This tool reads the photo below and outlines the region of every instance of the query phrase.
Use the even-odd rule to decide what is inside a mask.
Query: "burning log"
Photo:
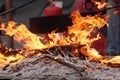
[[[3,68],[3,70],[7,70],[5,69],[10,66],[12,64],[16,63],[20,60],[26,58],[30,58],[35,55],[43,53],[41,54],[47,54],[55,56],[61,55],[62,56],[69,59],[69,57],[75,57],[76,55],[76,57],[79,56],[81,59],[85,56],[81,56],[80,57],[81,53],[78,53],[76,52],[76,54],[75,51],[76,49],[77,51],[77,47],[74,45],[76,47],[71,46],[73,45],[65,46],[57,46],[49,48],[48,48],[41,50],[37,49],[29,50],[21,50],[23,51],[19,50],[13,50],[6,48],[4,48],[6,47],[1,45],[0,51],[2,55],[3,54],[6,58],[7,57],[13,56],[14,57],[18,55],[24,58],[17,58],[13,60],[11,60],[7,63],[9,64],[6,64]],[[81,47],[83,46],[78,46]]]
[[[89,47],[88,47],[85,45],[78,45],[80,46],[76,45],[60,46],[56,46],[49,48],[44,49],[42,50],[38,49],[28,50],[21,50],[23,51],[19,50],[12,50],[8,49],[1,45],[0,51],[4,56],[8,57],[12,56],[15,57],[17,55],[22,56],[20,57],[9,61],[7,65],[6,63],[6,66],[3,67],[3,71],[4,70],[12,64],[16,63],[26,58],[30,58],[35,55],[44,55],[48,54],[54,56],[62,55],[60,56],[67,58],[65,59],[70,60],[70,57],[78,57],[83,60],[85,60],[87,58],[91,61],[99,62],[100,63],[107,66],[114,67],[120,67],[120,64],[119,63],[115,63],[109,62],[111,59],[106,57],[104,57],[100,55],[99,54],[95,56],[94,52],[95,54],[94,49],[92,53],[90,52],[89,51]],[[107,62],[105,62],[106,60]]]
[[[64,58],[63,53],[65,54],[67,49],[69,53],[73,53],[71,52],[72,50],[73,49],[74,52],[74,48],[71,48],[76,46],[71,45],[73,46],[72,47],[69,45],[70,46],[59,46],[55,47],[57,46],[51,48],[40,50],[25,50],[27,51],[23,50],[25,51],[21,54],[25,54],[26,52],[25,58],[20,62],[24,62],[22,63],[18,63],[12,66],[10,67],[12,68],[8,68],[11,66],[7,66],[4,68],[6,72],[7,71],[14,73],[22,72],[20,71],[25,68],[26,66],[26,68],[32,65],[33,66],[37,65],[40,63],[50,64],[53,62],[51,61],[54,61],[64,66],[66,66],[74,70],[80,74],[82,73],[86,73],[84,71],[88,70],[91,71],[95,71],[97,70],[97,66],[96,68],[92,67],[95,65],[92,65],[89,61],[85,60],[84,61],[88,62],[84,64],[78,64],[82,66],[78,66],[74,64],[74,63],[67,59],[67,61],[65,61],[67,57],[65,57]],[[85,77],[81,75],[80,79],[85,80],[97,80],[94,78]],[[83,46],[77,49],[82,49],[79,51],[82,51],[86,46]],[[18,74],[16,75],[17,77],[21,76],[23,74],[20,73]],[[84,54],[86,53],[83,53],[83,57],[84,55],[85,57],[88,58],[90,57]],[[76,56],[67,56],[70,58],[74,58]],[[109,66],[113,65],[114,64],[110,64],[110,62],[109,65],[108,64],[108,63],[107,63],[105,64]],[[15,62],[17,61],[13,61],[12,63],[11,61],[11,64]],[[5,78],[7,78],[7,76],[2,77]],[[55,55],[55,51],[56,53],[58,55]],[[48,63],[48,60],[52,60],[50,61]],[[30,61],[25,63],[26,62],[23,61]],[[58,56],[61,55],[61,58]],[[98,70],[100,69],[98,66]],[[80,59],[76,61],[78,61],[81,59],[79,58]],[[42,67],[42,64],[39,65],[39,66],[41,65]],[[33,68],[34,69],[29,69],[31,70],[35,69]],[[28,54],[29,57],[27,57]],[[93,60],[95,61],[97,59]],[[79,61],[82,62],[82,61],[83,60]],[[93,59],[94,59],[94,58],[90,58]],[[55,64],[57,63],[52,63]],[[20,74],[22,74],[21,75],[18,75]],[[68,47],[68,49],[66,48]],[[99,60],[98,58],[97,60]],[[63,51],[60,51],[61,50]],[[35,59],[32,59],[33,58]],[[47,60],[47,63],[46,62]]]
[[[46,64],[51,64],[52,62],[51,61],[53,61],[54,61],[64,66],[66,66],[74,70],[80,74],[85,72],[84,71],[85,69],[89,70],[91,68],[89,67],[84,67],[88,65],[90,64],[87,63],[83,65],[84,64],[81,65],[80,63],[81,66],[77,66],[77,65],[69,61],[65,61],[64,58],[66,57],[62,57],[61,55],[62,59],[58,56],[54,56],[47,54],[48,55],[45,54],[37,57],[36,58],[37,59],[33,59],[32,58],[34,58],[36,56],[38,55],[34,55],[34,57],[32,56],[28,57],[27,57],[23,60],[25,61],[29,61],[29,62],[24,63],[26,62],[20,63],[19,63],[15,65],[12,67],[11,67],[10,71],[8,67],[6,70],[7,71],[14,73],[19,73],[19,74],[15,75],[18,77],[23,75],[22,74],[20,75],[18,75],[21,73],[18,72],[22,72],[20,71],[25,68],[26,66],[26,68],[29,67],[30,67],[30,65],[34,66],[40,64],[38,63],[42,63],[45,62],[45,65]],[[80,79],[85,80],[97,80],[94,78],[85,77],[81,75]],[[27,71],[34,70],[34,68],[28,68],[29,70]],[[4,79],[8,77],[6,76],[1,77],[4,78]],[[49,62],[48,61],[48,59],[52,60],[50,61]],[[95,71],[96,69],[92,70],[90,71]],[[9,78],[7,79],[12,79],[13,77]],[[42,67],[42,64],[38,65],[40,66],[41,65]],[[33,60],[30,61],[30,59],[31,59]],[[53,63],[53,64],[57,64],[55,63]],[[46,62],[46,61],[48,62],[48,63],[47,63]],[[28,60],[26,59],[28,58]],[[81,60],[80,62],[82,62]],[[83,67],[81,67],[82,65]]]
[[[43,49],[44,51],[44,53],[52,54],[53,55],[57,55],[55,56],[60,55],[62,55],[64,58],[67,54],[67,56],[72,57],[80,57],[82,59],[86,59],[84,57],[86,56],[82,56],[84,55],[80,52],[79,53],[79,49],[83,47],[84,46],[86,45],[67,45],[65,46],[56,46],[49,48]]]
[[[120,67],[119,61],[118,63],[112,63],[111,59],[112,60],[113,59],[106,57],[104,57],[98,54],[93,54],[96,53],[96,49],[95,51],[94,48],[92,52],[89,52],[90,49],[88,48],[91,48],[85,45],[78,45],[80,46],[76,45],[69,45],[67,46],[58,46],[52,47],[48,49],[44,49],[43,53],[45,53],[50,54],[55,56],[59,55],[63,55],[61,56],[66,57],[67,54],[69,57],[79,57],[81,59],[85,60],[86,58],[90,60],[91,61],[100,63],[106,66],[114,67],[118,68],[116,67]],[[76,51],[77,49],[77,53]],[[106,61],[108,62],[105,62]]]

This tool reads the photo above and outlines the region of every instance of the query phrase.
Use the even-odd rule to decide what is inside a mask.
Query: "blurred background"
[[[22,7],[17,9],[16,10],[12,12],[12,19],[17,22],[24,23],[29,29],[30,24],[29,23],[29,19],[33,17],[38,17],[43,16],[43,12],[44,8],[48,6],[50,3],[48,0],[32,0],[35,1]],[[6,10],[6,6],[7,4],[13,8],[17,7],[18,6],[26,3],[27,2],[32,1],[30,0],[0,0],[0,13],[1,13]],[[75,0],[61,0],[63,3],[63,8],[62,6],[63,12],[63,14],[67,14],[71,12],[72,10],[72,5],[74,4]],[[6,18],[2,16],[2,20],[4,21],[8,21],[5,19]]]

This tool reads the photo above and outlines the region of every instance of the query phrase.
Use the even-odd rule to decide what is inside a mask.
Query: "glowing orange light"
[[[94,16],[88,15],[84,17],[80,15],[79,11],[76,11],[72,13],[71,16],[73,24],[74,25],[68,26],[68,32],[58,33],[57,34],[55,30],[48,34],[49,39],[50,40],[45,42],[47,43],[42,43],[41,39],[42,40],[44,40],[43,37],[37,35],[32,33],[28,30],[24,24],[19,24],[15,22],[12,21],[8,22],[7,27],[4,26],[7,24],[3,23],[1,25],[0,30],[4,30],[8,36],[13,36],[14,39],[23,45],[23,46],[26,50],[33,49],[40,49],[49,48],[55,46],[73,45],[86,45],[83,47],[79,49],[81,50],[75,50],[75,54],[76,53],[80,51],[86,56],[90,59],[97,60],[101,62],[102,63],[106,63],[110,62],[113,63],[117,62],[120,63],[120,57],[116,57],[112,59],[103,59],[103,58],[96,49],[90,47],[93,42],[101,38],[99,32],[96,37],[91,38],[92,33],[96,28],[99,29],[103,27],[106,24],[107,20],[108,17],[104,16],[96,15]],[[16,63],[20,61],[25,58],[19,54],[15,55],[17,56],[13,56],[5,57],[4,55],[0,54],[0,60],[1,66],[8,64],[9,64],[10,61],[14,60],[19,59]],[[43,54],[38,54],[38,56],[42,55]],[[55,57],[57,59],[58,57],[59,56]]]

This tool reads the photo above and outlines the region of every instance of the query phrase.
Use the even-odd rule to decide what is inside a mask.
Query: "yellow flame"
[[[0,68],[6,66],[4,65],[8,65],[8,64],[12,66],[13,65],[19,62],[23,59],[24,59],[24,56],[22,56],[19,54],[13,56],[13,55],[8,57],[3,55],[4,54],[0,53],[0,61],[1,65],[0,63]],[[12,61],[15,61],[15,63],[12,63]],[[11,65],[10,63],[11,61]]]
[[[101,3],[101,2],[94,1],[97,6],[98,9],[100,9],[104,8],[107,4],[106,2]]]
[[[108,63],[114,63],[112,64],[116,63],[120,64],[120,56],[116,56],[113,58],[109,59],[101,60],[101,63],[105,63],[103,64]]]

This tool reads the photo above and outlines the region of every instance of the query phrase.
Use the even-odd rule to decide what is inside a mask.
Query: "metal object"
[[[8,46],[9,48],[13,48],[13,42],[14,44],[13,39],[13,37],[7,36],[8,38]],[[12,0],[6,0],[6,10],[8,10],[12,8]],[[6,14],[6,18],[7,22],[12,20],[13,18],[12,13],[10,12]]]
[[[49,33],[54,30],[57,30],[59,32],[66,31],[68,26],[72,25],[72,21],[70,17],[69,18],[69,14],[64,14],[55,16],[50,16],[36,17],[30,18],[30,31],[34,33]]]

